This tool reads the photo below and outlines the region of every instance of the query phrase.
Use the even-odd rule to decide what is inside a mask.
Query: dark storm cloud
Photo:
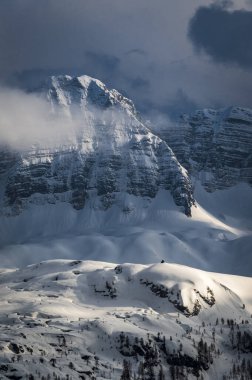
[[[130,0],[126,6],[122,1],[110,0],[45,0],[41,1],[31,0],[0,0],[0,78],[2,79],[13,75],[13,73],[34,70],[56,70],[60,68],[65,70],[88,71],[106,72],[113,73],[118,68],[121,58],[128,55],[141,56],[145,55],[144,49],[140,47],[142,36],[139,30],[145,26],[146,20],[135,17],[129,20],[129,14],[123,12],[136,9],[137,15],[145,1],[140,0],[137,6]],[[145,17],[150,17],[148,12]]]
[[[13,72],[18,72],[36,69],[50,70],[61,67],[69,68],[82,65],[85,57],[85,47],[89,46],[86,39],[90,39],[90,34],[85,33],[86,29],[85,24],[81,22],[81,13],[85,13],[85,1],[80,9],[80,3],[73,0],[71,6],[69,1],[62,0],[61,3],[57,0],[44,0],[40,2],[29,0],[12,0],[8,1],[2,0],[0,3],[0,75],[3,77],[11,76]]]
[[[119,82],[117,78],[121,76],[120,69],[121,59],[115,55],[111,54],[103,53],[95,51],[87,51],[85,54],[85,58],[82,70],[82,75],[84,70],[86,74],[95,77],[106,83],[106,85],[110,87]]]
[[[24,70],[20,72],[14,72],[8,79],[8,85],[25,89],[31,90],[35,89],[43,84],[43,83],[49,76],[66,74],[74,76],[78,76],[84,73],[99,79],[107,83],[107,85],[112,85],[111,78],[115,78],[119,72],[120,64],[120,60],[117,56],[91,51],[87,51],[84,55],[84,59],[82,65],[78,66],[74,66],[68,67],[60,66],[48,69],[36,69]]]
[[[146,79],[143,78],[139,76],[131,80],[131,87],[134,89],[140,89],[138,88],[144,89],[148,88],[150,86],[150,82]]]
[[[183,113],[190,113],[194,111],[197,107],[197,104],[191,99],[189,97],[185,92],[183,89],[178,89],[177,93],[175,94],[174,98],[167,102],[167,103],[163,110],[164,113],[168,113],[172,118],[176,118]]]
[[[155,104],[150,101],[147,101],[142,104],[142,111],[147,114],[150,118],[155,120],[155,122],[166,121],[165,115],[169,115],[170,121],[178,119],[181,114],[186,113],[190,114],[197,108],[197,104],[187,95],[183,89],[178,89],[172,98],[168,99],[160,104]]]
[[[126,55],[134,54],[132,55],[137,54],[142,56],[146,56],[147,54],[144,50],[140,49],[135,49],[137,48],[133,49],[132,49],[126,52]]]
[[[236,104],[250,106],[251,75],[232,68],[222,68],[202,55],[197,57],[187,36],[188,22],[200,6],[204,5],[207,10],[212,0],[87,0],[0,0],[0,81],[23,88],[35,88],[49,75],[67,74],[74,75],[86,74],[100,79],[110,87],[116,88],[132,99],[137,107],[148,112],[153,108],[159,111],[172,112],[172,108],[179,110],[189,110],[197,104],[197,107],[208,106],[218,103],[223,105]],[[218,16],[220,12],[227,13],[222,2],[222,8],[215,11]],[[225,2],[225,8],[229,3]]]
[[[102,68],[100,69],[107,71],[111,73],[115,72],[119,67],[120,63],[120,59],[117,57],[112,55],[96,52],[88,51],[86,54],[87,62],[88,60],[91,65],[99,66]]]
[[[189,32],[189,36],[193,43],[196,49],[205,51],[209,55],[216,61],[229,64],[237,64],[245,68],[252,68],[252,11],[240,10],[231,11],[227,8],[233,3],[225,2],[220,4],[207,7],[200,7],[195,14],[190,23]]]

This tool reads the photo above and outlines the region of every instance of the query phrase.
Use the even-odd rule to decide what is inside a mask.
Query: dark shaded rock
[[[237,107],[231,107],[226,109],[218,110],[207,109],[198,111],[191,115],[184,115],[179,123],[175,123],[170,127],[155,132],[168,143],[176,155],[179,161],[189,172],[194,177],[199,178],[206,190],[210,192],[220,189],[224,189],[234,185],[240,182],[246,182],[252,185],[252,111],[248,109]]]

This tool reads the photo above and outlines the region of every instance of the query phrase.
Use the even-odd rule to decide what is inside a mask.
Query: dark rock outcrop
[[[236,107],[230,107],[230,108],[219,110],[206,109],[198,111],[191,115],[183,115],[179,123],[175,123],[168,128],[165,127],[156,132],[161,138],[167,142],[174,152],[179,161],[189,172],[194,177],[199,178],[206,190],[211,192],[220,189],[224,189],[233,186],[240,182],[245,182],[252,185],[252,110]]]

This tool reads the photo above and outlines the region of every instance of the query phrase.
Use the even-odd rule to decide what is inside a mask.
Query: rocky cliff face
[[[170,190],[176,204],[189,216],[191,207],[193,203],[192,187],[186,171],[180,164],[166,142],[155,135],[143,124],[132,102],[123,96],[115,90],[108,90],[104,84],[97,80],[86,76],[75,78],[67,76],[51,77],[42,90],[43,95],[47,98],[51,105],[54,115],[62,111],[67,119],[71,119],[76,127],[71,133],[71,137],[69,141],[53,147],[40,146],[36,145],[21,153],[10,153],[6,150],[1,152],[2,159],[0,172],[4,189],[4,212],[19,213],[31,204],[38,204],[62,202],[69,202],[77,210],[84,208],[87,203],[92,207],[105,210],[116,204],[125,212],[131,211],[128,199],[131,195],[148,199],[154,198],[160,189]]]
[[[218,189],[224,189],[232,186],[240,182],[245,182],[252,185],[252,111],[250,110],[238,107],[231,107],[226,109],[218,110],[207,109],[198,111],[189,116],[185,115],[181,118],[180,122],[168,128],[164,128],[158,132],[159,136],[166,141],[173,150],[180,163],[195,177],[200,179],[205,188],[211,192]]]

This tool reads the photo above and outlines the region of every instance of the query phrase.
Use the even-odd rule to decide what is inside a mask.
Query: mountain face
[[[160,137],[166,141],[173,150],[180,163],[188,170],[190,174],[199,179],[204,187],[210,192],[220,189],[225,189],[235,185],[240,182],[244,182],[252,185],[252,110],[236,107],[231,107],[229,108],[220,110],[206,109],[198,111],[191,115],[184,115],[179,123],[174,123],[174,125],[159,132]]]
[[[141,197],[149,200],[155,197],[161,188],[170,191],[176,204],[181,207],[186,215],[191,216],[191,207],[194,202],[191,183],[186,171],[180,164],[166,142],[155,135],[144,125],[136,111],[132,102],[115,90],[108,90],[103,83],[87,76],[75,78],[67,76],[51,77],[40,91],[51,104],[52,114],[63,113],[66,119],[72,121],[75,127],[68,139],[56,146],[52,147],[34,145],[33,147],[21,153],[10,153],[6,150],[1,152],[2,158],[0,173],[6,182],[4,194],[4,211],[14,214],[20,213],[31,204],[39,204],[63,202],[69,202],[75,210],[80,210],[86,206],[105,210],[116,204],[122,211],[127,213],[131,211],[130,196]]]
[[[34,143],[19,151],[5,147],[0,148],[0,230],[5,232],[0,235],[0,253],[3,266],[14,265],[18,266],[53,258],[75,258],[119,262],[150,263],[162,260],[195,267],[201,269],[243,275],[251,275],[251,260],[250,249],[252,238],[251,229],[252,223],[250,203],[252,194],[251,179],[251,112],[240,108],[218,111],[209,110],[199,111],[194,116],[184,116],[180,124],[164,131],[154,131],[155,128],[144,122],[136,110],[133,103],[115,90],[110,90],[101,82],[87,76],[77,77],[62,76],[50,78],[38,92],[48,106],[48,119],[60,121],[59,137],[48,143]]]

